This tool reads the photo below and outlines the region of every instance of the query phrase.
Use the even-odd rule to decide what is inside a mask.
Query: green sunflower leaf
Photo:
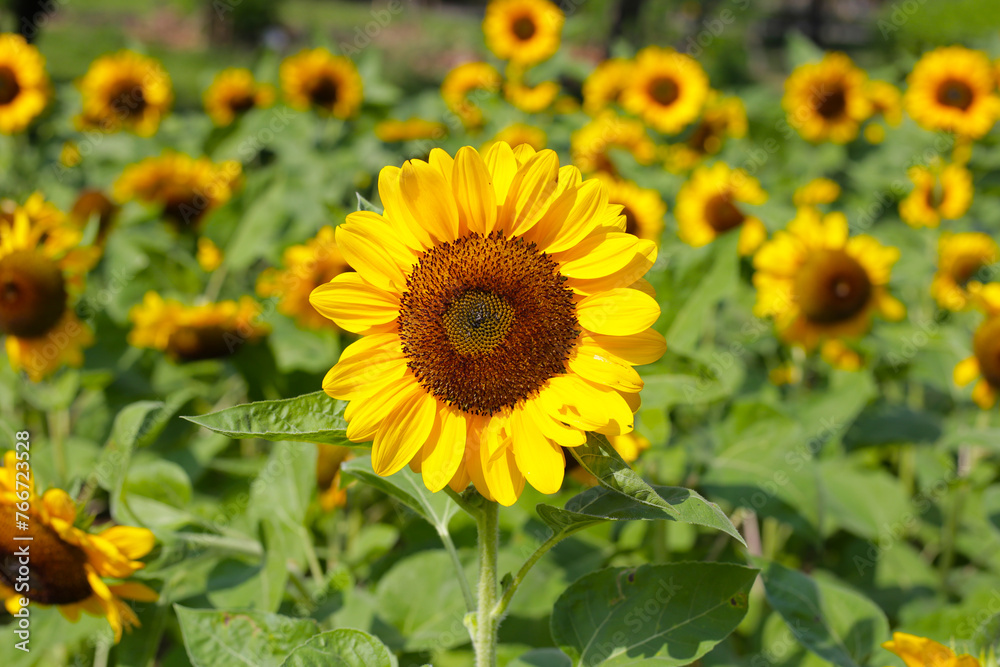
[[[609,568],[586,575],[571,585],[555,603],[551,619],[552,636],[558,646],[572,658],[575,664],[617,666],[644,664],[675,666],[687,665],[695,661],[732,633],[747,613],[749,591],[759,571],[744,566],[724,563],[677,563],[662,565],[646,565],[636,568]]]
[[[889,624],[883,611],[871,600],[843,584],[828,578],[813,577],[760,558],[753,558],[753,563],[760,568],[768,602],[783,618],[795,638],[816,655],[840,667],[856,667],[867,664],[885,639],[890,636]]]
[[[723,511],[714,503],[709,502],[693,490],[679,487],[652,486],[653,491],[666,503],[676,510],[677,515],[666,512],[662,508],[639,502],[632,498],[616,491],[601,487],[589,489],[570,499],[564,509],[544,504],[537,505],[536,510],[543,521],[557,533],[571,533],[604,521],[625,520],[669,520],[715,528],[729,534],[745,546],[744,540]]]
[[[421,475],[414,473],[406,467],[389,477],[378,476],[373,469],[370,456],[364,456],[345,461],[341,466],[342,473],[380,490],[404,504],[437,529],[446,533],[451,518],[459,509],[458,505],[444,492],[435,493],[430,492],[423,482]]]
[[[289,399],[264,401],[240,405],[200,416],[184,416],[186,420],[208,429],[236,439],[257,438],[272,441],[286,441],[309,442],[346,446],[358,446],[348,440],[346,434],[347,423],[343,415],[347,402],[333,399],[320,391]]]
[[[363,631],[354,629],[338,629],[316,635],[294,650],[282,664],[282,667],[397,667],[398,663],[395,657],[379,639]]]
[[[175,604],[174,609],[179,622],[186,651],[193,667],[214,667],[218,665],[253,665],[257,667],[280,667],[293,650],[318,633],[318,625],[312,619],[296,619],[272,613],[246,611],[204,610],[188,608]]]

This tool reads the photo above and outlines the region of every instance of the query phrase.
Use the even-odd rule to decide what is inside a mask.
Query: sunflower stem
[[[486,501],[476,519],[479,539],[479,568],[478,607],[470,628],[476,657],[476,667],[496,667],[498,616],[493,612],[497,599],[497,561],[499,537],[499,507],[496,502]]]
[[[493,616],[500,621],[506,613],[508,606],[517,590],[526,577],[531,568],[550,550],[570,534],[562,531],[555,533],[542,543],[521,567],[505,590],[501,598],[493,610]]]
[[[469,503],[463,496],[452,489],[448,486],[445,486],[443,490],[456,504],[468,514],[478,521],[479,516],[481,513],[480,509]]]
[[[465,602],[467,611],[473,613],[476,609],[476,602],[470,587],[456,548],[448,530],[445,528],[438,530],[438,534],[448,553],[451,559],[456,572]]]

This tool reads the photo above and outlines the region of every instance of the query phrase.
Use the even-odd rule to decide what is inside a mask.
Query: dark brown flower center
[[[659,104],[664,106],[668,106],[675,102],[679,96],[680,90],[676,83],[672,78],[666,77],[657,77],[651,81],[648,88],[648,92],[651,98]]]
[[[939,87],[937,93],[937,101],[942,105],[956,108],[965,111],[970,107],[974,99],[974,95],[973,91],[969,85],[963,81],[955,79],[946,79]]]
[[[316,105],[323,108],[332,109],[337,102],[339,97],[339,89],[338,82],[329,76],[321,76],[314,84],[311,89],[309,95],[312,102]]]
[[[625,232],[634,235],[638,235],[638,223],[635,214],[628,206],[623,206],[622,214],[626,220],[626,227]]]
[[[93,216],[97,216],[98,222],[97,242],[101,244],[105,241],[111,229],[119,208],[105,195],[100,190],[88,189],[81,192],[74,203],[70,213],[70,218],[81,227],[85,227]]]
[[[819,94],[815,97],[816,111],[819,115],[828,120],[834,120],[843,116],[846,110],[846,94],[841,84],[837,84],[830,89]]]
[[[517,38],[522,41],[526,41],[532,38],[536,32],[536,25],[530,16],[522,16],[514,21],[512,27],[512,31]]]
[[[925,194],[925,202],[928,207],[932,209],[938,209],[944,201],[946,193],[940,179],[936,179],[932,187],[926,189]]]
[[[16,99],[20,92],[21,88],[16,75],[12,69],[6,66],[0,66],[0,105],[7,105]]]
[[[141,116],[147,106],[142,83],[134,80],[123,80],[112,89],[109,98],[109,105],[118,116],[120,120],[124,120],[133,115]]]
[[[167,352],[178,361],[186,362],[225,358],[233,354],[247,341],[247,337],[231,328],[218,325],[209,325],[205,326],[187,326],[179,328],[170,335],[167,345]]]
[[[44,335],[56,325],[66,309],[67,297],[64,278],[60,269],[53,261],[35,251],[19,250],[0,258],[0,331],[6,334],[24,338],[34,338]]]
[[[191,230],[197,227],[208,210],[209,204],[208,199],[193,191],[185,192],[179,191],[171,193],[164,205],[163,217],[180,231]]]
[[[982,376],[993,388],[1000,389],[1000,317],[995,316],[981,324],[975,333],[973,343],[974,354],[979,364]]]
[[[89,598],[93,594],[84,566],[87,562],[87,556],[79,547],[65,542],[36,516],[28,514],[27,531],[16,526],[15,507],[3,503],[0,507],[0,583],[17,591],[16,585],[27,583],[28,591],[18,591],[20,595],[40,604],[57,605],[77,603]],[[28,546],[29,553],[27,566],[21,562],[23,546]],[[31,537],[31,540],[15,540],[14,536]]]
[[[967,254],[957,257],[951,268],[950,273],[952,280],[958,285],[964,288],[979,272],[982,269],[988,265],[989,261],[980,255]]]
[[[727,192],[715,196],[708,200],[705,209],[705,215],[709,224],[716,232],[721,233],[728,231],[741,225],[746,217],[735,205]]]
[[[812,253],[796,276],[794,284],[794,297],[804,315],[813,322],[824,324],[838,323],[852,318],[867,306],[872,295],[872,283],[864,267],[855,259],[840,249],[822,249]]]
[[[410,275],[401,302],[398,326],[408,364],[423,387],[435,397],[464,411],[489,416],[533,396],[551,377],[565,372],[565,365],[579,332],[571,290],[563,287],[564,279],[553,260],[530,243],[495,232],[486,238],[475,233],[428,250]]]
[[[251,93],[241,93],[230,98],[228,104],[231,111],[237,115],[245,112],[251,109],[255,106],[255,96]]]

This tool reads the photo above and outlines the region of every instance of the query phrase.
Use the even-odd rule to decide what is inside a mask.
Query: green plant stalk
[[[456,548],[447,529],[439,529],[438,534],[450,557],[458,579],[466,605],[467,611],[472,612],[476,610],[476,602],[474,598]]]
[[[506,613],[507,608],[516,591],[537,561],[557,544],[568,536],[568,533],[559,532],[554,534],[541,544],[522,566],[514,577],[493,609],[493,616],[500,621]]]
[[[488,501],[483,504],[481,513],[477,517],[479,560],[478,604],[474,619],[470,629],[476,656],[476,667],[496,667],[497,641],[497,631],[500,618],[493,612],[497,599],[497,562],[499,538],[499,507],[496,502]]]

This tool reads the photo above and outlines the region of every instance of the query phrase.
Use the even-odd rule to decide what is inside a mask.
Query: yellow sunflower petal
[[[71,525],[75,521],[77,512],[75,504],[68,494],[61,489],[54,488],[48,490],[43,494],[42,499],[44,510],[49,518],[60,519]]]
[[[460,411],[446,407],[438,413],[434,429],[421,454],[421,472],[425,486],[432,492],[439,491],[453,479],[464,457],[468,428],[465,414]]]
[[[383,290],[401,292],[405,289],[407,271],[415,261],[415,257],[397,239],[390,225],[379,215],[367,211],[349,215],[347,224],[338,226],[335,231],[337,247],[353,268],[369,283]]]
[[[653,363],[662,357],[666,350],[666,343],[663,335],[652,329],[645,330],[628,336],[611,336],[591,333],[582,335],[581,343],[586,344],[591,343],[633,365],[641,365]]]
[[[616,288],[604,292],[585,297],[577,304],[577,317],[582,327],[594,333],[616,336],[625,336],[639,333],[649,328],[660,315],[659,305],[654,299],[639,291],[627,288]]]
[[[99,537],[111,543],[128,559],[136,559],[141,558],[149,553],[155,545],[155,537],[151,531],[144,528],[124,526],[114,526],[100,532]]]
[[[975,386],[972,393],[972,398],[982,409],[986,410],[990,409],[996,404],[997,398],[997,393],[989,383],[983,378]]]
[[[418,385],[414,384],[408,394],[403,397],[396,410],[383,421],[373,442],[372,453],[372,465],[377,475],[386,476],[393,474],[402,468],[418,453],[430,434],[438,405],[437,400]]]
[[[496,194],[491,183],[491,176],[484,161],[472,147],[463,147],[456,155],[452,185],[460,219],[470,231],[485,235],[492,232],[496,223],[497,209]]]
[[[579,344],[576,349],[574,355],[570,357],[568,364],[570,369],[585,379],[629,393],[635,393],[642,389],[643,383],[638,373],[628,364],[610,355],[601,347],[594,345]]]
[[[364,334],[371,332],[373,328],[393,322],[398,316],[399,308],[398,295],[385,291],[366,282],[360,275],[353,273],[346,273],[337,276],[330,282],[316,288],[310,295],[309,300],[316,310],[345,330],[353,333]]]
[[[523,489],[525,478],[518,468],[513,453],[509,445],[502,447],[501,455],[490,458],[486,456],[487,447],[481,447],[480,451],[482,468],[484,480],[493,496],[495,501],[505,506],[510,506],[514,504]]]
[[[154,602],[159,599],[159,595],[156,591],[142,583],[131,581],[118,584],[109,585],[109,590],[115,595],[122,598],[142,602]]]
[[[552,443],[545,437],[538,424],[526,416],[523,410],[516,410],[512,413],[511,424],[514,457],[518,468],[524,476],[526,481],[541,493],[550,494],[555,493],[561,488],[565,466],[565,457],[561,447]]]
[[[512,235],[522,235],[540,219],[547,209],[547,205],[557,189],[558,177],[558,157],[554,151],[544,150],[535,155],[522,167],[517,172],[512,182],[500,216],[506,232]],[[524,148],[523,144],[518,150]]]
[[[506,201],[510,187],[517,172],[517,163],[511,148],[506,142],[495,142],[486,153],[485,163],[491,176],[497,204],[499,205]],[[488,232],[493,230],[485,230]]]
[[[404,373],[403,379],[391,378],[383,384],[371,384],[367,391],[358,395],[356,399],[351,401],[344,414],[348,422],[347,437],[353,442],[362,442],[373,440],[381,427],[382,423],[388,419],[405,398],[419,390],[419,386],[413,377]],[[379,400],[373,400],[376,395]]]
[[[627,266],[635,256],[640,254],[647,258],[649,265],[655,262],[656,246],[652,241],[639,239],[631,234],[615,232],[606,234],[591,236],[560,255],[561,264],[560,273],[568,278],[583,279],[594,279],[604,277],[619,271]]]
[[[341,359],[326,375],[322,384],[324,391],[333,398],[352,400],[356,395],[367,392],[369,386],[391,378],[401,379],[405,371],[406,359],[403,354],[398,336],[394,334],[375,335],[386,342],[380,345]],[[376,336],[368,336],[359,343]]]
[[[979,362],[975,356],[970,356],[957,364],[954,369],[953,374],[953,380],[957,386],[963,387],[969,384],[979,377],[980,373]]]

